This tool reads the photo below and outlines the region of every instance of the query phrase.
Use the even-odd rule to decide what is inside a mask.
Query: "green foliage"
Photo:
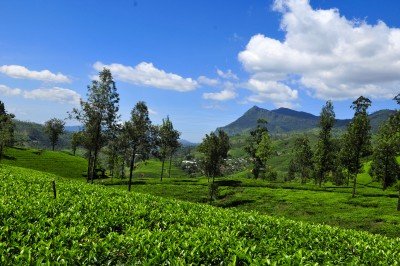
[[[130,120],[124,123],[122,130],[123,140],[128,149],[128,153],[130,154],[129,179],[128,189],[130,192],[133,174],[133,170],[135,165],[135,160],[137,156],[141,156],[142,160],[147,159],[150,155],[152,149],[155,145],[152,143],[157,139],[156,134],[156,128],[151,125],[151,121],[149,117],[149,113],[148,108],[145,102],[139,101],[131,111],[131,116]]]
[[[309,178],[314,167],[313,157],[313,153],[311,149],[310,142],[308,137],[304,135],[295,139],[294,162],[293,160],[292,164],[295,164],[295,168],[293,165],[290,166],[289,171],[293,171],[294,170],[300,172],[301,176],[302,183],[305,183],[307,178]]]
[[[65,123],[63,120],[55,118],[53,118],[45,122],[45,132],[48,136],[52,146],[52,149],[54,152],[55,146],[58,143],[60,135],[64,133],[65,128]]]
[[[6,112],[6,110],[3,102],[0,101],[0,159],[1,161],[3,155],[4,149],[6,146],[10,146],[13,142],[14,138],[14,126],[15,128],[13,121],[14,115]]]
[[[227,134],[223,131],[219,129],[218,135],[212,132],[208,135],[207,133],[202,142],[198,147],[198,151],[203,154],[202,164],[204,172],[206,176],[214,178],[221,175],[221,167],[224,163],[224,159],[227,159],[228,153],[230,147],[229,138]]]
[[[87,101],[80,100],[81,110],[74,108],[69,117],[80,121],[84,128],[85,146],[88,151],[88,178],[93,182],[98,161],[98,156],[101,148],[105,146],[114,128],[119,117],[118,113],[119,107],[119,96],[110,70],[104,68],[99,74],[99,80],[93,80],[91,86],[88,86]]]
[[[331,171],[334,170],[335,156],[334,150],[332,149],[333,143],[332,136],[332,132],[331,132],[335,122],[335,114],[333,109],[333,105],[331,101],[327,101],[325,105],[322,109],[320,119],[320,130],[318,138],[317,148],[315,154],[315,177],[320,186],[326,179],[327,174]]]
[[[71,147],[74,156],[76,153],[76,151],[78,147],[84,147],[84,133],[80,131],[81,132],[75,132],[72,134]]]
[[[249,136],[246,141],[245,150],[249,156],[252,162],[253,166],[252,172],[255,178],[258,178],[261,172],[266,167],[265,163],[265,159],[269,156],[270,149],[269,144],[269,139],[268,135],[267,122],[265,119],[259,119],[257,122],[257,127],[251,131]],[[267,149],[266,148],[265,154],[261,149],[261,147],[259,151],[259,146],[264,138],[264,145]],[[267,155],[262,158],[257,155],[257,153],[261,155]]]
[[[321,225],[316,225],[265,216],[259,214],[225,210],[210,206],[163,199],[157,197],[83,184],[81,182],[65,181],[54,176],[18,168],[0,168],[0,211],[0,261],[2,265],[34,264],[113,265],[124,264],[179,265],[183,264],[206,265],[222,265],[313,264],[394,265],[399,262],[400,250],[400,240],[387,238],[362,232],[347,230]],[[52,199],[51,180],[56,180],[58,195],[57,199]]]
[[[179,140],[180,132],[174,129],[173,125],[168,116],[166,119],[163,119],[162,124],[159,128],[159,144],[158,142],[159,150],[159,156],[162,161],[161,177],[161,181],[162,181],[164,170],[164,163],[167,156],[168,154],[172,160],[173,153],[175,153],[180,146],[181,146],[178,140]],[[171,165],[171,161],[170,159],[170,165]]]

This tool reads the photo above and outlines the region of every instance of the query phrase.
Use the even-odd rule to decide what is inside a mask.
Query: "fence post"
[[[54,180],[53,179],[52,183],[54,198],[55,200],[56,198],[56,184]]]

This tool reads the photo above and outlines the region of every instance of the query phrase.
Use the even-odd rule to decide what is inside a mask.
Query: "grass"
[[[351,197],[352,187],[338,187],[328,182],[320,188],[312,183],[300,184],[298,180],[284,183],[250,179],[245,171],[229,176],[216,179],[219,184],[219,197],[212,205],[224,208],[232,208],[243,211],[255,211],[277,217],[284,217],[300,221],[305,221],[367,231],[392,237],[400,237],[400,213],[396,211],[398,193],[395,189],[382,190],[379,182],[373,182],[366,171],[358,176],[358,186],[356,199]],[[205,203],[209,201],[208,178],[180,178],[176,176],[172,178],[166,178],[160,183],[158,162],[149,162],[147,166],[142,164],[136,173],[144,172],[148,175],[142,176],[136,174],[132,190],[137,192],[200,203]],[[127,179],[115,179],[113,180],[98,180],[98,184],[117,187],[123,190],[127,190]],[[369,163],[364,168],[368,172]]]
[[[74,156],[67,152],[51,151],[38,149],[16,148],[6,148],[5,155],[1,162],[3,164],[22,167],[55,174],[59,176],[70,178],[81,178],[87,169],[87,161],[83,158],[79,156]]]
[[[224,208],[232,208],[236,210],[249,211],[255,210],[261,213],[277,217],[285,217],[295,220],[326,224],[367,231],[393,237],[400,237],[400,213],[396,211],[398,193],[395,189],[382,190],[379,182],[373,182],[368,174],[369,164],[364,165],[364,172],[358,176],[357,198],[351,198],[352,187],[337,187],[328,182],[321,188],[315,186],[312,182],[302,185],[297,180],[285,183],[256,180],[248,178],[248,172],[244,171],[227,177],[217,178],[219,185],[219,196],[213,205]],[[172,166],[171,179],[166,172],[162,183],[160,177],[161,162],[157,159],[138,164],[134,174],[132,191],[173,199],[178,199],[198,203],[204,203],[209,202],[209,184],[207,178],[190,178],[183,171],[176,167]],[[86,169],[86,162],[82,157],[72,156],[66,153],[45,151],[39,154],[39,150],[27,149],[10,149],[6,152],[7,158],[1,163],[39,170],[70,178],[79,178]],[[96,180],[96,184],[127,190],[128,179],[113,179]]]
[[[302,264],[353,265],[398,265],[400,261],[400,238],[393,239],[353,230],[345,230],[329,226],[315,225],[262,215],[255,212],[245,212],[234,210],[226,210],[203,204],[196,204],[137,193],[130,193],[117,189],[95,186],[76,180],[61,178],[51,174],[10,166],[1,166],[0,171],[0,210],[3,215],[0,216],[0,265],[68,264],[79,265],[118,265],[122,264],[171,265],[298,265]],[[50,183],[53,179],[57,181],[58,197],[53,199]]]

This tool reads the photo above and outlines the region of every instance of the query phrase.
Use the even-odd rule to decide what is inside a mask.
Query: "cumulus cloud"
[[[36,89],[29,91],[23,91],[23,97],[27,99],[34,99],[52,101],[62,103],[67,103],[77,105],[79,104],[81,97],[78,93],[72,90],[63,88],[55,87],[51,88],[42,88]]]
[[[349,20],[342,16],[337,9],[317,10],[312,8],[308,0],[275,0],[273,9],[282,13],[281,28],[286,33],[283,41],[278,40],[259,34],[252,37],[244,50],[238,54],[239,60],[250,74],[249,87],[258,92],[248,100],[271,100],[277,102],[279,97],[281,102],[291,102],[297,98],[297,91],[285,85],[294,83],[306,89],[312,96],[322,99],[352,99],[362,95],[377,98],[392,98],[398,91],[400,84],[400,28],[389,28],[384,22],[379,21],[375,24],[371,25],[364,21]],[[260,92],[261,87],[268,88],[268,93]]]
[[[229,69],[225,72],[219,69],[217,69],[217,73],[221,78],[226,79],[238,80],[238,78],[236,74],[232,72],[233,71]]]
[[[200,76],[199,78],[198,76],[197,82],[202,85],[211,86],[216,86],[220,84],[220,81],[216,79],[212,79],[205,76]]]
[[[199,85],[197,81],[190,78],[185,78],[176,74],[172,73],[168,73],[163,70],[157,69],[152,63],[142,62],[137,65],[133,67],[115,63],[107,65],[100,62],[96,62],[93,66],[96,70],[101,71],[105,67],[111,70],[112,74],[114,75],[115,79],[137,85],[162,89],[173,90],[181,92],[185,92],[195,90]]]
[[[290,103],[298,98],[298,91],[292,89],[286,85],[280,82],[270,81],[263,81],[256,79],[251,78],[246,85],[248,89],[250,89],[254,94],[251,95],[246,99],[251,102],[262,103],[268,101],[273,102],[276,106],[281,107],[292,107],[294,104]]]
[[[15,96],[20,95],[22,91],[20,90],[22,89],[15,88],[11,88],[5,85],[0,85],[0,95],[3,96]]]
[[[203,93],[203,98],[206,99],[218,101],[224,101],[233,99],[237,97],[237,93],[231,90],[222,90],[222,91],[215,93]]]
[[[153,115],[157,115],[159,113],[153,109],[149,108],[148,110],[149,114]]]
[[[38,80],[46,82],[63,83],[69,83],[70,79],[66,76],[60,73],[55,74],[48,70],[34,71],[27,68],[23,66],[15,65],[2,65],[4,66],[0,66],[0,73],[2,73],[8,76],[13,78],[24,79],[29,79]]]

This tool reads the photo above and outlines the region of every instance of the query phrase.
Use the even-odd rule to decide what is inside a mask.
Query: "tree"
[[[397,110],[394,114],[390,116],[388,120],[381,126],[378,134],[377,143],[374,150],[372,165],[371,167],[373,176],[377,179],[381,181],[384,189],[397,183],[399,191],[397,210],[400,211],[400,166],[396,159],[396,158],[400,153],[400,110]],[[400,93],[394,99],[400,105]]]
[[[327,101],[321,112],[319,125],[320,127],[320,131],[318,137],[317,148],[315,154],[315,175],[316,181],[321,188],[322,182],[326,180],[326,175],[334,169],[334,153],[332,149],[332,134],[331,132],[335,122],[335,115],[333,105],[331,101]]]
[[[267,169],[267,163],[268,159],[272,156],[273,152],[272,144],[271,140],[267,131],[266,131],[262,133],[262,135],[261,140],[257,148],[256,153],[256,157],[259,158],[264,169],[264,173],[268,172]]]
[[[400,177],[400,168],[397,162],[396,157],[397,153],[395,148],[390,141],[391,140],[386,139],[381,136],[377,142],[377,144],[374,150],[372,165],[373,173],[374,177],[378,180],[382,182],[382,185],[384,190],[389,187],[393,185]]]
[[[245,151],[247,152],[251,159],[253,165],[253,169],[252,172],[255,178],[257,179],[262,169],[266,168],[265,167],[264,161],[259,157],[257,155],[257,150],[259,145],[263,138],[263,133],[268,133],[267,126],[267,121],[264,119],[259,119],[257,122],[257,127],[251,131],[250,130],[250,135],[247,139],[246,142]]]
[[[110,133],[117,122],[119,117],[118,113],[119,107],[119,96],[110,70],[104,68],[99,74],[99,80],[93,80],[91,85],[88,88],[87,101],[80,100],[81,110],[74,108],[69,117],[76,119],[82,123],[84,127],[84,131],[85,145],[88,150],[88,181],[91,180],[93,182],[98,159],[98,155],[102,147],[106,145]]]
[[[347,169],[349,175],[353,177],[353,188],[352,197],[354,197],[356,192],[357,180],[357,175],[360,171],[362,167],[361,159],[367,155],[371,154],[371,128],[370,123],[367,112],[368,107],[371,105],[371,101],[367,98],[361,96],[356,100],[354,101],[351,107],[355,112],[354,116],[352,120],[347,127],[347,131],[344,138],[345,152],[342,154],[346,157],[344,165]]]
[[[206,135],[202,142],[198,147],[198,151],[204,154],[204,156],[202,164],[205,175],[212,178],[214,184],[215,177],[221,175],[221,167],[224,163],[224,159],[226,159],[228,155],[228,152],[230,148],[229,137],[224,131],[218,129],[218,135],[212,132],[208,135]]]
[[[79,146],[84,146],[84,137],[83,132],[79,131],[80,132],[75,132],[72,134],[71,147],[74,156],[76,155],[76,151]]]
[[[160,178],[162,182],[164,171],[164,166],[165,160],[168,155],[170,156],[170,168],[171,166],[172,155],[180,145],[179,141],[178,141],[180,134],[180,132],[174,129],[171,121],[168,116],[166,119],[163,119],[162,124],[159,128],[159,153],[162,164],[161,174]],[[169,169],[169,173],[170,175],[170,171]]]
[[[53,151],[55,150],[55,146],[57,143],[59,139],[60,135],[64,133],[65,122],[63,120],[55,118],[53,118],[45,122],[45,131],[46,133],[49,137],[52,148],[52,152]]]
[[[128,191],[132,190],[131,189],[131,185],[133,176],[133,170],[135,165],[135,161],[136,157],[141,155],[143,159],[147,158],[147,157],[151,151],[152,145],[152,138],[154,138],[154,128],[152,127],[147,106],[145,102],[139,101],[131,111],[131,117],[129,121],[125,122],[123,129],[123,133],[127,142],[127,146],[129,150],[130,158],[129,180],[128,187]]]
[[[14,128],[15,126],[13,121],[14,115],[6,112],[4,104],[1,100],[0,103],[0,160],[2,159],[4,150],[6,146],[8,146],[12,144],[14,139]]]
[[[294,160],[294,164],[295,164],[297,169],[300,173],[301,177],[301,183],[305,183],[307,178],[309,177],[313,169],[313,153],[310,146],[310,142],[307,136],[301,136],[296,139],[295,142],[294,156],[295,156]]]

